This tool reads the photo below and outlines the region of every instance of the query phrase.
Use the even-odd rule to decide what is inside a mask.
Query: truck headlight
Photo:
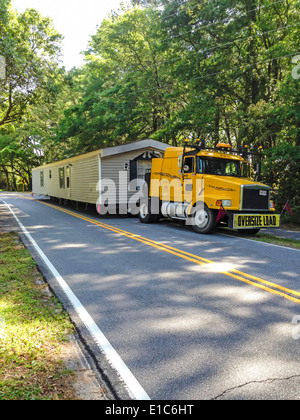
[[[222,206],[225,207],[231,207],[232,205],[232,204],[231,200],[222,200]]]

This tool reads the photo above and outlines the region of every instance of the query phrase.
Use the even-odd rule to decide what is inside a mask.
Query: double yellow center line
[[[213,264],[217,264],[215,262],[207,259],[170,246],[132,233],[104,223],[100,221],[74,212],[67,209],[64,209],[48,203],[40,202],[45,205],[95,225],[115,233],[147,245],[159,250],[181,258],[195,264],[213,268]],[[276,295],[278,295],[298,304],[300,304],[300,292],[295,291],[252,275],[233,269],[225,271],[218,271],[218,273],[222,274],[253,286]]]

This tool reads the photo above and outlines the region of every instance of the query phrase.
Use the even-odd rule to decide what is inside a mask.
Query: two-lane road
[[[91,213],[77,212],[69,207],[58,207],[12,194],[0,193],[0,227],[1,213],[7,204],[39,248],[62,278],[72,293],[124,363],[134,388],[137,383],[151,399],[178,399],[251,398],[298,398],[300,379],[300,340],[296,339],[300,331],[295,316],[300,315],[300,253],[296,250],[261,243],[218,233],[208,236],[198,235],[184,226],[162,222],[152,225],[144,225],[134,218],[112,217],[99,217]]]

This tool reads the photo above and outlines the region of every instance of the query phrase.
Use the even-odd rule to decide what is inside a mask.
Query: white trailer
[[[113,147],[104,148],[96,151],[44,165],[33,169],[32,176],[33,193],[45,195],[50,197],[85,203],[98,204],[102,194],[109,199],[110,204],[119,206],[123,204],[127,205],[130,197],[140,189],[139,180],[143,180],[147,171],[151,168],[151,162],[153,157],[162,157],[168,145],[151,139],[148,139]],[[104,189],[109,182],[115,184],[115,189]]]

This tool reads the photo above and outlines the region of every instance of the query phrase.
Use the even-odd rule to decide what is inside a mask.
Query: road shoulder
[[[75,334],[70,335],[68,341],[61,346],[58,357],[65,365],[65,369],[73,371],[71,387],[74,391],[75,399],[82,400],[108,400],[113,399],[111,394],[101,379],[100,375],[95,366],[93,366],[93,362],[79,336],[76,332]],[[17,224],[6,206],[0,202],[0,234],[15,232],[21,237]],[[45,292],[49,298],[52,292],[49,288],[45,278],[43,278]],[[38,281],[41,282],[40,278]]]

